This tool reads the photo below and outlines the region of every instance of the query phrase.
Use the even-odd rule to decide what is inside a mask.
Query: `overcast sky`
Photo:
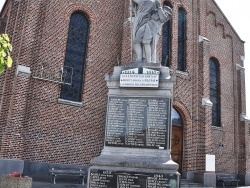
[[[245,41],[245,65],[246,71],[245,69],[246,81],[246,90],[247,110],[247,114],[250,119],[250,61],[250,30],[250,20],[249,22],[250,16],[250,0],[216,0],[217,3],[231,24],[243,41]],[[0,0],[0,11],[5,1],[6,0]]]
[[[1,0],[0,2],[0,6],[1,8],[0,9],[2,9],[3,3],[4,5],[5,0]]]

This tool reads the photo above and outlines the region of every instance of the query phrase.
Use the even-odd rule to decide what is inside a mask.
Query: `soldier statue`
[[[139,62],[143,61],[149,63],[157,63],[158,61],[156,48],[161,30],[163,24],[171,18],[172,12],[171,8],[166,6],[162,7],[160,4],[159,0],[131,0],[131,7],[132,25],[131,25],[133,56],[135,56],[135,61]]]

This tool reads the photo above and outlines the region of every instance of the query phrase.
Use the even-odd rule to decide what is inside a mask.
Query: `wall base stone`
[[[16,177],[11,177],[7,175],[3,175],[1,178],[0,185],[1,188],[31,188],[32,186],[32,178],[28,177],[20,177],[22,178]]]
[[[207,187],[212,187],[216,188],[216,176],[215,172],[198,173],[192,172],[186,172],[182,174],[182,178],[184,178],[192,182],[199,183],[200,183]]]
[[[182,178],[189,180],[189,181],[193,181],[194,179],[194,173],[192,172],[183,172],[182,174]]]
[[[216,176],[215,172],[206,172],[205,174],[204,172],[203,185],[206,187],[211,187],[216,188]]]
[[[245,184],[246,186],[250,186],[250,173],[246,173],[245,176]]]

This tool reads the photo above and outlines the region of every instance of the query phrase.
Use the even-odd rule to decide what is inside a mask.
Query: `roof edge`
[[[4,3],[0,12],[0,18],[2,16],[3,12],[3,11],[5,8],[7,4],[8,0],[5,0],[5,3]]]
[[[241,39],[241,38],[236,31],[233,26],[227,18],[219,6],[216,2],[215,0],[211,0],[215,3],[216,6],[222,14],[225,19],[228,23],[232,29],[233,31],[239,39],[241,42],[245,43],[245,41]]]

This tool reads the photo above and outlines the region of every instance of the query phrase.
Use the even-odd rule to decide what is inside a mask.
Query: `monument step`
[[[180,188],[213,188],[211,187],[204,187],[202,184],[198,183],[191,182],[185,179],[181,179],[181,183]]]
[[[41,182],[33,182],[32,184],[32,188],[87,188],[87,185],[73,184],[68,184],[64,183],[64,184],[62,183],[56,184]]]

